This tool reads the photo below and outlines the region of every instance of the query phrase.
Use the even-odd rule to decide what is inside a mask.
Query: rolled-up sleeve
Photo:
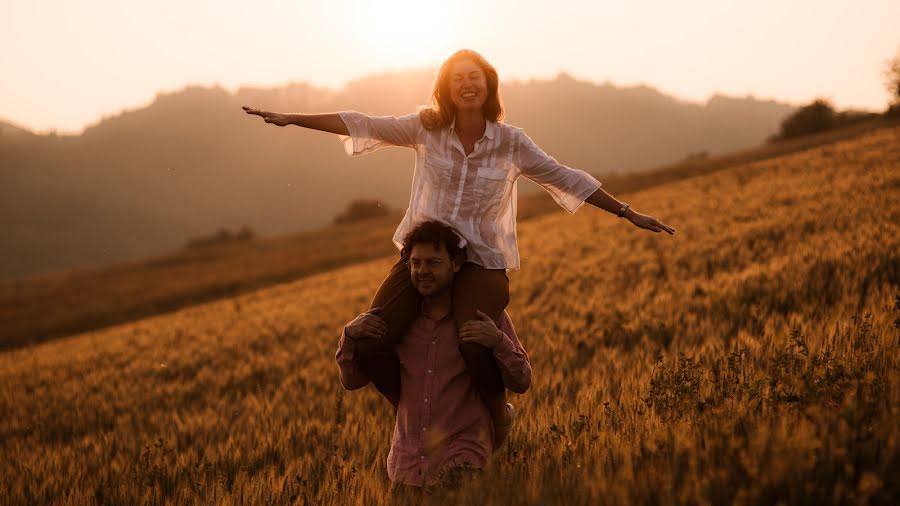
[[[386,146],[398,146],[415,148],[418,143],[423,127],[418,113],[413,113],[403,116],[371,116],[355,111],[345,111],[338,113],[345,124],[350,135],[338,135],[348,156],[355,156],[372,152]]]
[[[510,390],[517,393],[524,393],[531,386],[532,372],[528,355],[518,338],[509,315],[504,311],[502,315],[499,328],[503,333],[503,337],[498,345],[492,350],[498,364],[504,384]]]
[[[559,163],[556,159],[546,153],[529,138],[522,130],[518,130],[518,147],[514,163],[521,170],[522,175],[543,187],[554,199],[558,204],[572,214],[584,204],[585,199],[599,189],[602,184],[595,178],[586,172],[568,167]]]
[[[335,357],[339,370],[340,381],[343,387],[348,390],[353,390],[364,387],[369,383],[369,379],[361,370],[354,359],[354,352],[355,350],[353,340],[347,337],[345,332],[342,331]]]

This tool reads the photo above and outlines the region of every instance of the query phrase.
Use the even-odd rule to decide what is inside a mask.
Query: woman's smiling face
[[[451,99],[457,110],[480,110],[487,99],[487,83],[485,73],[477,63],[470,59],[463,59],[453,64],[450,71],[450,91]]]

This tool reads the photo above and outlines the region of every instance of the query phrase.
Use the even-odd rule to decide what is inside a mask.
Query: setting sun
[[[393,67],[434,64],[449,55],[466,35],[454,10],[447,8],[447,4],[435,2],[425,2],[410,0],[392,0],[381,2],[359,2],[354,10],[353,17],[349,20],[352,27],[351,31],[360,47],[377,57],[383,64]]]

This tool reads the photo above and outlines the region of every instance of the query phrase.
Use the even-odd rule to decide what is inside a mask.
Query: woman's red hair
[[[504,111],[499,92],[499,79],[495,68],[478,53],[468,49],[463,49],[453,53],[441,66],[434,87],[431,99],[431,106],[422,108],[419,112],[420,117],[425,128],[429,130],[450,125],[455,117],[456,109],[450,96],[450,74],[453,64],[462,60],[469,59],[476,63],[484,72],[486,79],[488,95],[482,109],[482,113],[487,120],[497,122],[502,120],[504,116]]]

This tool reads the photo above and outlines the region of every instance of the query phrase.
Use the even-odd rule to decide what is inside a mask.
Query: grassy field
[[[900,503],[900,423],[900,128],[889,128],[836,143],[676,181],[629,195],[627,202],[675,227],[677,235],[653,234],[586,206],[573,216],[552,213],[520,225],[521,271],[511,273],[511,316],[532,360],[534,379],[530,392],[510,398],[519,412],[509,440],[480,480],[459,483],[456,475],[424,493],[389,486],[384,467],[393,421],[387,405],[370,387],[353,393],[341,390],[333,357],[340,327],[365,307],[394,258],[378,259],[159,316],[0,354],[0,504],[86,503],[113,504],[642,504]]]
[[[24,279],[0,282],[0,349],[6,349],[45,341],[70,334],[95,329],[251,291],[359,262],[383,257],[396,252],[390,238],[403,215],[395,213],[364,222],[332,226],[293,235],[183,249],[168,255],[77,271],[55,273]],[[606,190],[621,198],[633,192],[683,179],[844,139],[853,138],[892,124],[884,121],[871,121],[843,129],[751,148],[738,152],[676,163],[637,173],[600,176]],[[518,209],[519,223],[544,215],[563,212],[545,192],[521,196]]]

